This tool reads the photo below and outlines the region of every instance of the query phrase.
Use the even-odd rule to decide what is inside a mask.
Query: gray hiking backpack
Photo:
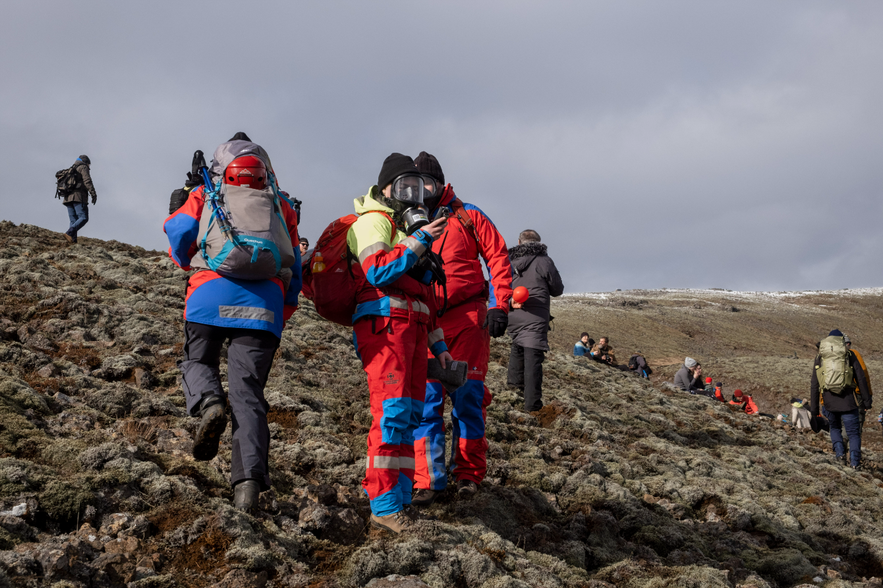
[[[815,366],[816,376],[821,390],[831,392],[838,395],[854,391],[855,387],[854,373],[850,361],[850,354],[842,336],[829,336],[822,340],[819,347],[819,360]]]
[[[217,188],[206,190],[204,207],[200,218],[198,242],[200,254],[191,261],[194,268],[208,269],[227,277],[249,280],[263,280],[279,276],[287,291],[292,275],[290,268],[295,264],[295,255],[274,182],[264,190],[257,190],[243,186],[229,185],[222,182]]]

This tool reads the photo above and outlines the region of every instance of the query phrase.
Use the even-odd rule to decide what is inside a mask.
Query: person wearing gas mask
[[[366,475],[362,483],[370,501],[372,526],[398,533],[407,530],[411,520],[409,514],[414,476],[414,431],[420,419],[426,389],[427,347],[444,367],[452,360],[437,322],[437,316],[431,285],[440,268],[431,261],[431,245],[443,232],[447,223],[445,217],[429,223],[423,201],[424,181],[410,157],[394,152],[384,161],[377,182],[366,195],[355,200],[355,210],[359,217],[350,228],[347,237],[348,250],[359,261],[351,266],[358,288],[356,312],[353,317],[354,342],[368,380],[372,421],[367,440],[368,452]]]
[[[450,218],[442,236],[433,242],[432,249],[443,260],[446,277],[446,290],[435,295],[446,296],[446,310],[439,319],[452,355],[467,364],[468,379],[465,385],[449,393],[453,407],[452,416],[451,474],[456,479],[458,495],[466,499],[474,495],[485,476],[487,468],[486,454],[488,446],[485,434],[486,409],[493,397],[484,382],[488,368],[490,337],[503,336],[507,327],[512,274],[506,243],[488,216],[477,207],[459,200],[451,185],[445,183],[444,173],[436,157],[423,151],[414,162],[423,175],[425,203],[432,217]],[[426,383],[426,395],[421,421],[415,436],[415,456],[417,465],[413,506],[429,506],[447,488],[447,475],[444,418],[445,388],[437,380]],[[482,259],[487,266],[490,282],[484,278]]]

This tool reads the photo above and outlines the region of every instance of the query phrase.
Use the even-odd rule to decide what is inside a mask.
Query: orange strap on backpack
[[[481,242],[474,224],[472,220],[467,213],[461,201],[455,197],[453,201],[451,201],[449,205],[452,209],[458,219],[467,231],[471,233],[476,242],[479,247],[479,253],[481,249],[480,246]]]

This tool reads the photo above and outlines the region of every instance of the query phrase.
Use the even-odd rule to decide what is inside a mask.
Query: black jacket
[[[854,391],[849,391],[841,395],[824,390],[824,405],[827,410],[833,412],[848,412],[859,408]],[[863,370],[855,354],[850,350],[850,364],[853,369],[855,381],[859,389],[862,403],[867,411],[872,408],[872,401]],[[811,415],[818,415],[820,404],[820,388],[816,373],[815,366],[820,364],[820,358],[818,355],[814,361],[811,379]]]
[[[78,173],[81,179],[75,188],[66,194],[64,200],[64,204],[71,203],[86,203],[88,198],[87,194],[95,195],[96,193],[90,174],[90,165],[78,159],[73,167]]]
[[[550,311],[550,299],[561,295],[565,289],[559,273],[552,259],[548,257],[546,245],[540,243],[528,242],[509,249],[509,255],[513,270],[512,289],[523,286],[529,290],[529,297],[521,309],[513,309],[509,314],[508,331],[514,343],[522,347],[537,349],[545,351],[549,350],[547,335],[549,329]]]

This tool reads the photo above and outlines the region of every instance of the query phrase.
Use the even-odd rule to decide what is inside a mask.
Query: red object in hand
[[[529,297],[529,292],[527,288],[523,286],[515,287],[512,298],[515,302],[520,304],[525,302]]]

